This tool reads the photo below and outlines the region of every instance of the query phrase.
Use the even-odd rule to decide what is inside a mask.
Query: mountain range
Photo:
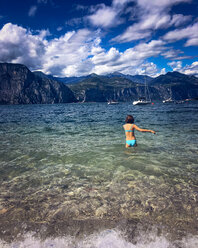
[[[127,75],[117,72],[112,73],[101,76],[98,75],[93,73],[89,75],[85,76],[77,77],[56,77],[51,75],[47,75],[43,73],[40,71],[34,71],[34,75],[35,74],[41,77],[48,77],[48,78],[62,82],[66,84],[74,84],[80,82],[85,79],[87,79],[91,77],[97,77],[97,76],[101,77],[114,78],[114,77],[125,78],[137,83],[141,83],[141,84],[146,82],[149,83],[153,78],[146,75]]]
[[[114,73],[103,76],[93,74],[81,77],[72,77],[60,78],[45,74],[39,71],[31,72],[25,65],[6,63],[0,63],[0,104],[26,104],[59,103],[82,102],[106,102],[112,100],[127,102],[125,101],[132,101],[145,96],[145,82],[148,84],[151,100],[163,100],[171,97],[174,100],[181,100],[189,98],[198,98],[198,79],[194,76],[190,76],[177,72],[168,72],[167,74],[154,78],[148,76],[138,75],[126,75],[119,73]]]
[[[101,101],[101,102],[113,100],[120,101],[132,101],[145,96],[145,88],[144,84],[135,82],[127,78],[123,77],[112,77],[96,76],[94,75],[76,84],[67,84],[70,89],[74,92],[74,94],[78,101],[84,101],[88,102],[93,101]],[[170,98],[174,100],[181,100],[189,98],[196,98],[198,95],[198,78],[193,76],[189,76],[176,72],[170,72],[165,75],[162,75],[156,78],[151,79],[148,85],[150,96],[152,100],[164,100]]]

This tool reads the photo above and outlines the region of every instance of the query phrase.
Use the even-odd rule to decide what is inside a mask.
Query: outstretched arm
[[[146,129],[142,129],[137,126],[134,124],[133,126],[137,131],[144,132],[150,132],[154,134],[157,133],[155,131]]]

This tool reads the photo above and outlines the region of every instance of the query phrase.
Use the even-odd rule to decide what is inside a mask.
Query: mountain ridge
[[[67,84],[54,79],[54,77],[50,78],[42,72],[31,72],[25,65],[6,63],[0,63],[0,104],[25,104],[48,103],[54,103],[85,102],[106,102],[110,100],[122,101],[123,102],[136,100],[140,97],[144,97],[145,88],[143,83],[135,82],[130,79],[125,77],[120,73],[114,73],[114,76],[110,75],[102,76],[95,74],[88,75],[87,77],[83,78],[79,82]],[[150,95],[152,100],[163,100],[171,97],[174,100],[180,100],[188,98],[198,98],[198,78],[177,72],[168,72],[167,74],[159,76],[155,78],[150,78],[150,82],[148,84]]]
[[[112,73],[104,75],[99,75],[94,73],[86,75],[87,76],[73,77],[58,77],[51,75],[47,75],[40,71],[34,71],[33,73],[37,74],[35,75],[41,75],[42,77],[42,74],[51,79],[66,83],[67,84],[72,84],[80,82],[85,79],[88,78],[95,76],[98,77],[106,77],[110,78],[119,77],[129,79],[137,83],[145,83],[145,80],[148,84],[153,78],[148,76],[149,75],[134,75],[124,74],[117,72]]]
[[[90,77],[89,79],[85,79],[80,82],[76,84],[67,84],[73,92],[78,101],[107,101],[111,100],[122,101],[129,101],[136,100],[140,97],[144,97],[145,88],[143,84],[134,82],[129,79],[120,77],[112,77],[99,76],[95,77]],[[166,75],[162,75],[156,78],[152,79],[148,85],[149,90],[152,100],[164,100],[168,98],[171,98],[175,100],[182,100],[188,98],[196,98],[198,95],[198,80],[196,77],[188,76],[184,74],[174,72],[170,72]]]

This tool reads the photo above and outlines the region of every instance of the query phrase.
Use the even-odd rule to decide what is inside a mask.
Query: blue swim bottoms
[[[136,140],[126,140],[126,143],[130,146],[135,146],[136,144]]]

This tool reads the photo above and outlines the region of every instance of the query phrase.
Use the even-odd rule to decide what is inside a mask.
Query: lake
[[[18,105],[0,106],[0,247],[66,247],[79,248],[83,247],[110,248],[146,248],[151,247],[166,248],[171,247],[193,248],[198,247],[198,112],[198,101],[179,104],[169,104],[155,103],[154,105],[134,106],[130,103],[121,103],[117,105],[109,105],[105,103],[96,103],[41,105]],[[125,134],[122,126],[128,113],[135,117],[135,124],[140,127],[155,130],[157,134],[135,132],[138,146],[133,148],[125,149]]]

